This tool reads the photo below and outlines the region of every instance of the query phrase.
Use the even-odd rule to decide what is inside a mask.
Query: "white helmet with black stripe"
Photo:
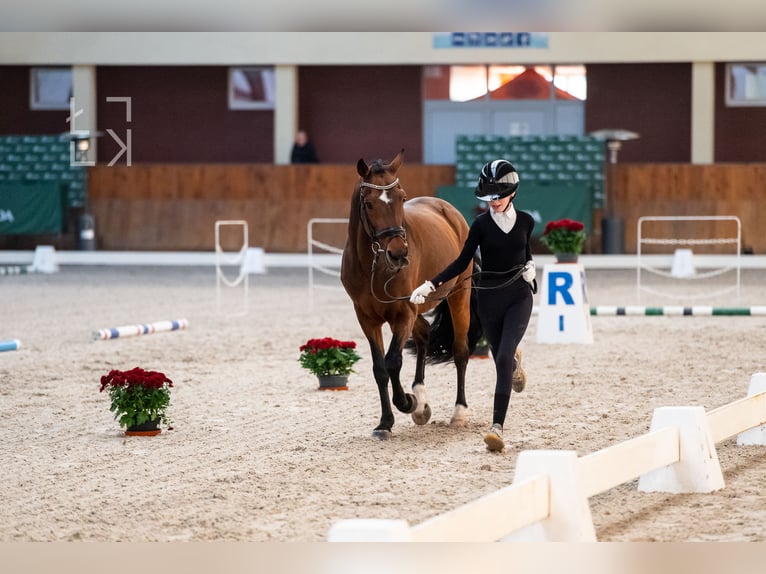
[[[509,161],[502,159],[498,159],[487,163],[482,168],[479,178],[478,184],[475,190],[475,194],[477,198],[483,201],[492,201],[506,197],[510,195],[517,190],[519,183],[519,179],[517,171]]]

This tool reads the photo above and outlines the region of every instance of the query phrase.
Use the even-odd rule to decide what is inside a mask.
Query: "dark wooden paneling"
[[[89,172],[90,206],[97,222],[97,241],[99,248],[111,250],[213,250],[215,220],[242,219],[248,221],[251,245],[261,247],[270,252],[305,252],[307,248],[307,223],[312,217],[344,218],[349,216],[350,197],[358,177],[353,165],[315,165],[275,166],[268,164],[244,165],[159,165],[96,167]],[[434,195],[436,187],[454,182],[454,168],[450,166],[405,165],[398,174],[409,196]],[[321,240],[340,246],[345,239],[345,229],[337,228]]]
[[[30,66],[0,66],[0,134],[7,135],[35,135],[63,133],[69,131],[69,125],[66,121],[69,110],[30,110]]]
[[[133,166],[97,166],[89,171],[90,209],[96,217],[97,248],[113,250],[213,250],[215,220],[244,219],[248,221],[252,246],[262,247],[269,252],[306,252],[306,224],[312,217],[347,218],[351,195],[357,177],[354,166],[349,164],[281,166],[266,164],[157,164]],[[766,236],[759,231],[766,228],[766,210],[762,208],[763,184],[766,179],[766,164],[691,165],[687,164],[617,164],[613,203],[617,216],[624,218],[626,253],[636,253],[637,219],[642,216],[733,215],[741,218],[743,244],[760,254],[766,253]],[[437,185],[454,185],[454,166],[404,164],[399,176],[409,196],[434,195]],[[29,249],[42,241],[36,236],[11,236],[0,239],[0,248]],[[696,226],[695,237],[708,238],[731,234],[731,227],[724,228],[724,224],[710,223]],[[342,245],[346,230],[337,226],[325,228],[321,240],[333,245]],[[594,213],[595,229],[586,246],[586,253],[598,253],[600,249],[600,211]],[[72,221],[66,235],[56,238],[46,237],[44,242],[63,249],[74,248]],[[679,236],[688,237],[690,232],[678,230]],[[731,246],[721,249],[731,254]],[[539,246],[539,254],[548,252]],[[235,243],[226,248],[239,248]]]
[[[585,133],[601,129],[627,129],[640,134],[640,139],[626,143],[619,155],[621,162],[687,162],[691,160],[691,63],[652,64],[587,64],[588,92],[586,104]]]
[[[97,122],[100,130],[112,129],[122,141],[126,141],[126,129],[132,129],[132,162],[273,162],[273,110],[228,110],[228,68],[224,66],[188,66],[184,67],[150,66],[102,66],[97,69],[97,89],[98,99]],[[99,163],[109,163],[120,151],[120,145],[113,137],[106,135],[99,140]],[[131,97],[131,122],[126,122],[126,105],[120,102],[107,102],[106,97]],[[124,154],[117,163],[125,163],[126,158]]]
[[[766,161],[766,147],[763,141],[763,135],[766,131],[766,107],[749,106],[743,107],[727,107],[725,101],[725,86],[726,64],[720,63],[716,65],[715,81],[716,87],[715,112],[715,161],[722,162],[742,161],[747,162],[761,162]]]
[[[406,151],[406,159],[413,163],[422,163],[422,89],[421,66],[304,66],[299,69],[299,124],[307,130],[316,147],[321,163],[355,163],[361,157],[367,160],[392,157],[403,147]]]
[[[741,220],[743,245],[752,247],[756,253],[766,253],[766,239],[760,232],[766,225],[766,211],[762,207],[763,183],[766,179],[766,164],[725,164],[703,165],[677,164],[621,164],[615,171],[615,192],[617,215],[624,218],[626,235],[625,242],[626,252],[635,253],[637,244],[637,221],[640,216],[711,216],[715,215],[736,216]],[[711,238],[722,235],[731,236],[732,226],[720,223],[710,222],[696,226],[694,231],[687,227],[683,232],[685,238]],[[732,246],[721,246],[720,252],[732,253]],[[705,251],[710,253],[710,246],[705,246]]]

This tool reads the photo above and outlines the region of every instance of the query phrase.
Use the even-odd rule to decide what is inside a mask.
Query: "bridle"
[[[404,226],[391,226],[376,232],[369,222],[364,209],[364,188],[369,188],[381,191],[387,191],[399,185],[399,179],[398,178],[386,185],[378,185],[362,181],[360,184],[360,217],[363,226],[367,234],[373,240],[372,249],[376,259],[379,254],[382,250],[379,240],[387,238],[400,237],[406,244],[406,231]],[[373,268],[375,263],[373,261]]]

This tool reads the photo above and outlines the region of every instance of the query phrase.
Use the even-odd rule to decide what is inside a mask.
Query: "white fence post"
[[[744,431],[737,436],[737,445],[766,445],[766,425],[763,425]],[[766,392],[766,372],[762,372],[753,374],[749,383],[748,396],[752,396],[761,393]]]
[[[573,451],[539,451],[523,451],[519,454],[514,475],[514,483],[542,474],[548,475],[550,483],[550,504],[548,517],[540,521],[520,529],[503,538],[502,541],[542,541],[565,542],[596,542],[596,536],[589,505],[588,499],[581,486],[579,474],[577,453]]]
[[[640,476],[637,490],[644,492],[697,493],[711,492],[723,488],[725,484],[704,407],[698,406],[689,407],[661,407],[654,410],[651,426],[651,432],[668,427],[677,427],[679,431],[679,459],[676,463],[656,469]]]

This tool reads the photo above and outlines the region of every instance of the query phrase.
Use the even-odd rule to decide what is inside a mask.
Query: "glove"
[[[526,264],[522,272],[522,276],[524,280],[531,284],[532,284],[536,277],[536,270],[534,261],[530,260]]]
[[[410,297],[410,302],[414,304],[424,304],[426,296],[435,291],[435,288],[431,281],[427,280],[420,286],[415,289],[412,293]]]

